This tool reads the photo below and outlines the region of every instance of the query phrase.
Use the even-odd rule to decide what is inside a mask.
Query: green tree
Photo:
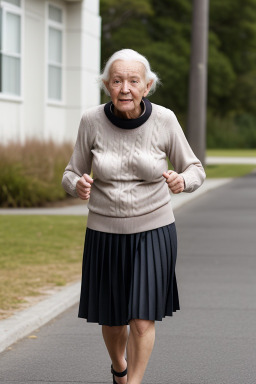
[[[154,14],[153,8],[148,0],[125,0],[121,1],[117,0],[101,0],[102,32],[102,63],[115,51],[124,48],[133,47],[137,47],[137,50],[146,40],[148,43],[148,38],[147,33],[143,24],[143,20]],[[139,36],[140,43],[137,41]]]
[[[122,48],[130,48],[138,50],[148,58],[153,70],[157,72],[163,84],[151,98],[152,101],[173,109],[177,113],[185,117],[187,109],[188,89],[188,81],[190,58],[191,23],[192,15],[192,1],[186,0],[101,0],[102,32],[102,66],[108,57],[115,51]],[[245,114],[256,116],[256,22],[256,0],[210,0],[210,7],[208,74],[208,107],[212,116],[216,115],[221,117]]]
[[[101,12],[103,25],[102,30],[102,65],[111,54],[115,51],[122,48],[131,48],[137,50],[148,58],[153,70],[158,74],[162,82],[162,86],[158,90],[151,98],[152,101],[173,109],[177,112],[183,113],[186,109],[187,97],[188,72],[189,68],[190,24],[189,22],[191,10],[190,2],[186,0],[173,0],[170,6],[170,1],[166,0],[149,0],[131,1],[101,0]]]
[[[210,2],[210,31],[214,39],[210,40],[209,71],[209,106],[224,115],[236,111],[236,113],[248,112],[255,115],[256,107],[255,73],[256,69],[256,0],[214,0]],[[219,72],[214,68],[214,64],[219,67]]]

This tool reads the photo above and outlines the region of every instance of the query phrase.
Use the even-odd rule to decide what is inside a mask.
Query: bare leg
[[[127,366],[127,363],[125,359],[125,353],[127,341],[128,337],[127,326],[113,326],[113,327],[102,325],[102,332],[105,343],[108,350],[109,355],[112,361],[113,369],[117,372],[121,372],[125,370]],[[120,378],[115,376],[115,381],[119,384],[127,384],[127,376],[125,376]]]
[[[128,384],[140,384],[142,380],[145,371],[153,348],[155,339],[155,324],[153,321],[137,319],[130,320],[130,331],[129,335],[127,348],[128,358]]]

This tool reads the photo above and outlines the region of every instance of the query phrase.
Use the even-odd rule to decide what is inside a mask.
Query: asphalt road
[[[162,322],[157,323],[157,336],[154,350],[143,383],[152,384],[256,384],[256,217],[256,173],[243,178],[237,179],[204,195],[175,211],[179,242],[179,248],[177,266],[177,276],[181,306],[181,310]],[[63,383],[111,383],[110,364],[101,336],[101,330],[99,326],[77,318],[77,305],[34,333],[32,338],[28,337],[14,344],[10,349],[0,354],[0,383],[16,384]]]

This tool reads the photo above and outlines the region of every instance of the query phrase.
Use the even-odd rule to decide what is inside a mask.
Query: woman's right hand
[[[93,179],[87,174],[83,174],[83,176],[77,181],[76,188],[78,196],[83,200],[88,200],[90,196],[91,188],[92,182],[93,184]]]

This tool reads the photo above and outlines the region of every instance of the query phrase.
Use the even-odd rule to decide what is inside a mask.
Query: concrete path
[[[82,204],[66,206],[65,207],[47,208],[0,208],[0,215],[55,215],[88,215],[87,203],[83,202]],[[209,179],[205,180],[203,186],[193,193],[184,193],[177,195],[172,195],[172,200],[174,209],[182,205],[186,202],[196,198],[207,192],[220,186],[230,181],[230,178],[222,178],[220,179]]]
[[[223,156],[223,157],[212,156],[208,156],[207,158],[206,156],[206,163],[207,165],[216,164],[246,164],[251,165],[256,164],[256,157],[227,157]]]
[[[226,184],[177,209],[175,213],[179,242],[179,249],[177,265],[177,276],[181,306],[181,310],[162,322],[157,323],[157,335],[155,347],[143,383],[152,384],[255,384],[256,372],[256,328],[255,324],[256,312],[256,252],[256,238],[255,234],[256,222],[256,206],[255,201],[256,173]],[[32,335],[18,342],[0,355],[0,384],[79,383],[111,383],[110,364],[101,336],[100,327],[77,318],[77,304],[60,316],[41,328]]]
[[[83,216],[88,215],[88,210],[86,202],[81,204],[73,205],[62,207],[56,207],[46,208],[42,207],[36,208],[0,208],[0,215],[7,215],[5,214],[12,215],[81,215]]]

